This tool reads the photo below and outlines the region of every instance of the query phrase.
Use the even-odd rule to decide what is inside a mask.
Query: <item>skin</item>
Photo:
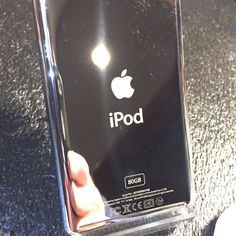
[[[72,207],[74,211],[75,215],[74,223],[76,224],[76,228],[78,231],[81,226],[89,224],[100,221],[106,219],[105,214],[104,204],[102,200],[101,196],[93,181],[89,172],[89,167],[86,161],[82,156],[78,154],[73,151],[69,151],[67,156],[68,160],[69,184],[68,182],[69,195],[71,202]]]

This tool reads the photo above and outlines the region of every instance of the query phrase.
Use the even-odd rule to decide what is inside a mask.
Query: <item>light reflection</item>
[[[92,52],[91,57],[94,64],[101,69],[105,69],[108,65],[110,61],[111,57],[109,52],[105,46],[104,44],[100,44],[95,47],[95,48]]]

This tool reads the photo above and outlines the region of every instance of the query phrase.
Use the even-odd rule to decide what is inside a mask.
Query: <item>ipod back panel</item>
[[[48,2],[49,32],[51,39],[51,47],[58,77],[57,86],[58,105],[60,109],[64,151],[73,150],[85,158],[89,166],[91,176],[103,199],[105,206],[109,209],[106,213],[109,218],[112,214],[129,215],[137,214],[171,205],[190,201],[190,180],[189,155],[183,96],[183,67],[181,59],[181,42],[179,33],[174,1],[159,0],[155,1],[129,0],[118,1],[114,0],[100,1],[88,0],[84,1],[66,0]],[[132,204],[133,208],[124,208],[128,204]]]

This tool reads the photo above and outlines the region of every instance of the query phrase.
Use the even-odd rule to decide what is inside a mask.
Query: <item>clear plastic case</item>
[[[98,1],[90,0],[83,1],[73,0],[33,0],[45,81],[45,89],[54,155],[56,163],[62,214],[65,231],[72,235],[144,235],[171,228],[181,222],[190,220],[193,216],[193,192],[191,168],[191,158],[185,97],[180,2],[169,0],[148,1],[136,0],[102,0]]]

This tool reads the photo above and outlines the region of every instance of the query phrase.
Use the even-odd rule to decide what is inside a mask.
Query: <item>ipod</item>
[[[184,203],[188,204],[190,200],[191,184],[189,152],[183,85],[183,75],[182,46],[178,7],[178,3],[170,0],[122,0],[93,1],[57,0],[46,1],[34,0],[46,81],[46,92],[48,103],[48,110],[57,165],[62,202],[64,202],[64,217],[69,219],[70,228],[75,231],[84,231],[84,226],[103,222],[110,219],[118,219],[146,214]],[[100,218],[95,215],[98,211]],[[88,216],[89,220],[83,219]]]

